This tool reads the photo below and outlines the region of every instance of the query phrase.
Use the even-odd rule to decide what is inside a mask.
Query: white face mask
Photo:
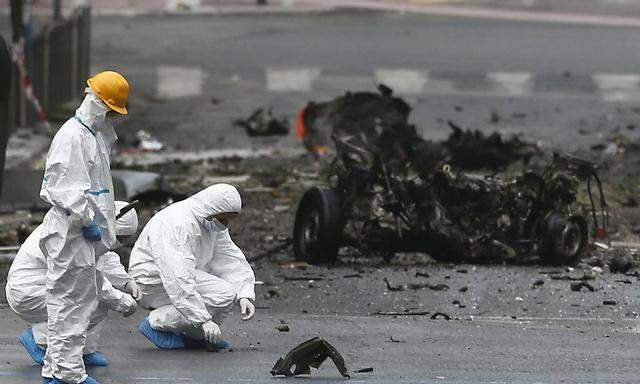
[[[210,221],[209,220],[205,220],[204,226],[208,231],[213,232],[219,232],[223,231],[227,229],[227,227],[225,226],[220,222],[216,219],[215,218]]]
[[[106,115],[106,122],[108,126],[115,127],[120,125],[126,120],[126,116],[114,113],[110,113]]]

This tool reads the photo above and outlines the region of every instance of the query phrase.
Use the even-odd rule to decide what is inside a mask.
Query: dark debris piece
[[[239,127],[244,128],[249,136],[265,136],[288,135],[289,133],[290,127],[288,119],[284,117],[274,117],[271,108],[258,108],[246,119],[237,119],[233,121],[233,125]]]
[[[583,287],[594,293],[596,289],[590,284],[584,281],[579,281],[581,282],[575,282],[571,284],[571,290],[577,292],[581,291]]]
[[[340,373],[343,377],[350,378],[343,357],[330,343],[319,337],[315,337],[300,344],[294,348],[283,358],[278,359],[271,371],[272,376],[281,375],[289,377],[304,374],[311,374],[311,367],[318,369],[327,358],[331,358]],[[295,371],[291,370],[295,364]]]
[[[535,289],[540,287],[544,285],[544,280],[540,279],[534,282],[532,286],[532,289]]]
[[[612,273],[627,273],[633,266],[633,261],[630,255],[620,254],[613,257],[609,262],[609,268]]]
[[[432,320],[436,320],[437,319],[442,318],[446,320],[451,320],[454,318],[450,315],[442,312],[435,312],[431,317]]]
[[[417,290],[421,289],[428,288],[435,291],[445,291],[449,289],[449,286],[445,284],[416,283],[411,283],[404,285],[399,285],[395,286],[391,285],[386,277],[383,279],[389,291],[404,291],[409,289],[413,290]]]

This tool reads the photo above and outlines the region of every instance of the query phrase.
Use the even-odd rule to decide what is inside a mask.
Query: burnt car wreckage
[[[296,258],[313,263],[333,262],[342,246],[352,247],[364,254],[379,255],[389,261],[396,252],[425,252],[437,260],[451,262],[514,262],[535,258],[544,263],[565,264],[574,262],[587,252],[589,237],[606,234],[606,204],[596,167],[587,160],[556,152],[544,171],[537,173],[529,171],[512,178],[500,175],[498,170],[516,160],[528,161],[534,148],[516,138],[504,142],[497,134],[486,137],[477,131],[464,131],[452,123],[453,134],[445,142],[433,142],[422,139],[408,122],[410,107],[401,99],[393,96],[389,88],[381,85],[380,94],[368,92],[349,93],[328,103],[310,103],[299,115],[298,134],[302,129],[306,147],[311,150],[323,146],[322,135],[329,136],[335,145],[335,156],[329,170],[328,185],[307,189],[299,204],[294,225],[294,251]],[[587,184],[588,208],[576,204],[580,183]],[[481,168],[493,170],[489,175],[468,173]],[[592,190],[594,183],[599,191],[598,202],[594,201]]]

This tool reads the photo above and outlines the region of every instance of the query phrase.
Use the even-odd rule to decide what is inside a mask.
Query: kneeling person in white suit
[[[129,273],[137,282],[142,294],[141,303],[152,310],[147,318],[138,325],[139,330],[159,348],[167,349],[188,348],[225,348],[228,344],[221,339],[220,325],[224,315],[235,302],[239,305],[243,321],[253,318],[255,308],[251,300],[255,299],[254,287],[255,279],[253,271],[242,252],[231,239],[227,225],[241,211],[241,198],[236,188],[226,184],[215,184],[181,202],[175,203],[157,213],[147,224],[140,235],[131,253]]]
[[[47,344],[47,315],[45,286],[47,278],[47,262],[39,246],[42,226],[38,226],[30,235],[20,248],[8,273],[6,288],[7,300],[14,313],[32,325],[21,332],[20,341],[32,359],[42,365]],[[99,336],[109,310],[113,310],[128,316],[134,313],[137,307],[136,299],[139,299],[139,290],[133,278],[129,276],[120,262],[119,255],[111,251],[100,256],[96,262],[98,295],[98,303],[92,313],[83,354],[85,365],[92,366],[106,366],[109,362],[101,353],[97,352]],[[136,234],[138,226],[137,212],[133,208],[116,221],[116,234],[119,239]],[[115,201],[116,213],[126,206],[127,202]]]

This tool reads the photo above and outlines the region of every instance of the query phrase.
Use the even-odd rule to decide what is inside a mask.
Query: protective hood
[[[138,218],[137,213],[135,209],[132,209],[129,211],[116,221],[116,225],[115,228],[117,236],[129,236],[133,235],[137,232],[138,226]],[[115,207],[116,216],[119,214],[120,210],[127,206],[129,203],[122,201],[114,201]]]
[[[80,106],[76,111],[76,116],[95,133],[99,131],[105,139],[105,142],[109,147],[118,139],[111,121],[107,117],[107,113],[111,109],[89,88],[85,88],[86,95]]]
[[[241,198],[239,192],[235,187],[228,184],[215,184],[201,191],[184,201],[184,207],[190,210],[200,223],[204,224],[204,220],[209,216],[221,213],[232,212],[241,212]]]

